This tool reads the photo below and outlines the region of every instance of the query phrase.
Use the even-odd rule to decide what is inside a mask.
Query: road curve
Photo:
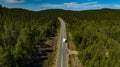
[[[58,52],[57,63],[56,67],[67,67],[67,62],[66,58],[67,54],[66,43],[63,43],[63,38],[67,39],[66,38],[66,28],[64,20],[59,17],[58,16],[58,20],[59,20],[61,24],[60,37],[60,45],[58,49]]]

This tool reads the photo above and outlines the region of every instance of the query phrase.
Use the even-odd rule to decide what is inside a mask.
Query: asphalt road
[[[66,38],[66,28],[64,20],[60,18],[57,19],[59,20],[61,24],[60,37],[60,45],[58,50],[58,54],[57,63],[56,67],[67,67],[67,63],[66,59],[67,55],[66,57],[67,54],[66,43],[63,43],[63,38],[67,39]]]

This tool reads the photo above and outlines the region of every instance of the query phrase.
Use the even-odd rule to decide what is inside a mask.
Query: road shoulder
[[[78,57],[79,53],[80,52],[76,51],[76,47],[72,40],[72,36],[70,32],[67,33],[68,37],[67,35],[68,42],[67,43],[68,47],[67,45],[68,49],[67,47],[68,51],[68,58],[69,56],[68,62],[69,60],[68,64],[69,66],[67,67],[83,67]]]

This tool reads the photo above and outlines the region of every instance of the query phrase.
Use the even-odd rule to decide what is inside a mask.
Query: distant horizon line
[[[104,9],[115,10],[120,10],[120,9],[114,8],[116,9],[112,8],[100,8],[96,9],[98,8],[94,9],[90,9],[80,10],[74,10],[68,9],[56,8],[46,9],[36,10],[32,10],[25,8],[19,8],[21,7],[16,8],[12,7],[14,8],[7,7],[0,4],[0,7],[11,9],[21,9],[31,11],[35,11],[35,12],[39,11],[52,10],[59,10],[72,11],[81,11],[94,10],[100,10]]]

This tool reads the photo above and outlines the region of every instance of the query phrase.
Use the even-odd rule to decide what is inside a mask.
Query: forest
[[[3,67],[29,67],[32,55],[34,48],[35,50],[34,45],[41,40],[45,39],[56,34],[56,31],[60,24],[57,19],[57,17],[60,17],[64,19],[66,23],[67,27],[67,32],[70,32],[72,35],[73,41],[76,45],[79,52],[79,58],[84,67],[120,67],[120,34],[120,10],[114,9],[110,9],[106,8],[95,10],[75,11],[66,10],[58,9],[53,9],[38,11],[31,11],[23,9],[17,8],[11,9],[0,6],[0,66]]]
[[[94,10],[78,11],[79,12],[72,11],[69,13],[66,12],[63,17],[67,24],[68,32],[70,32],[72,34],[73,42],[75,43],[80,54],[79,53],[79,58],[84,67],[120,67],[120,35],[119,36],[120,32],[120,10],[104,8],[105,9]]]
[[[43,49],[45,45],[44,43],[41,43],[49,37],[54,37],[54,36],[56,33],[59,24],[56,17],[52,16],[48,13],[44,12],[36,12],[23,9],[19,8],[15,8],[11,9],[4,7],[0,6],[0,67],[35,67],[37,66],[32,66],[33,58],[32,60],[34,51],[36,49],[35,45],[38,44],[41,48],[40,50],[42,51],[42,47]],[[44,64],[42,64],[38,66],[40,67]],[[45,53],[45,49],[44,51],[41,53]],[[44,60],[39,60],[42,61]],[[36,63],[35,61],[34,63]]]

